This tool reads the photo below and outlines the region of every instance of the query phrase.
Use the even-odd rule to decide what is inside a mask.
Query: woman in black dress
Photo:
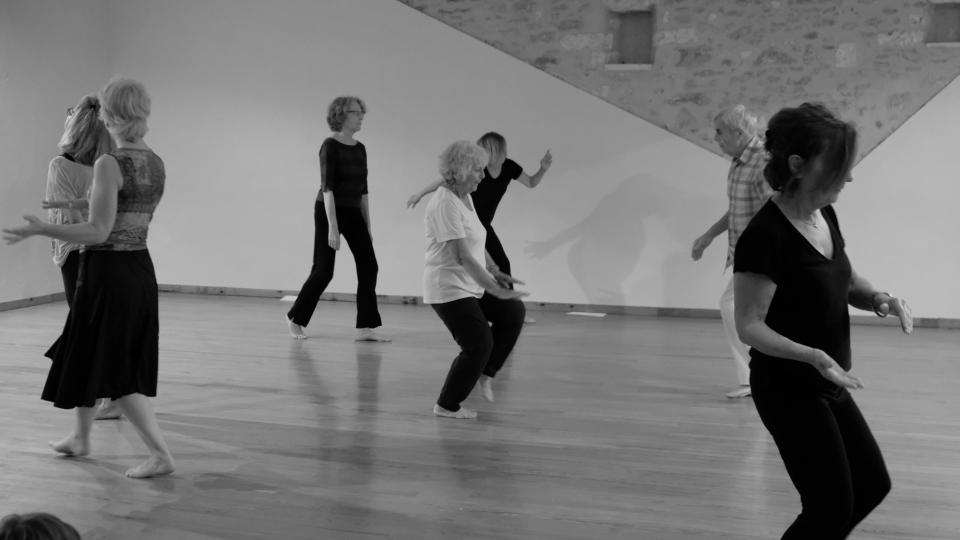
[[[744,343],[751,345],[750,381],[756,410],[774,439],[790,477],[801,496],[802,510],[782,539],[842,539],[880,503],[892,486],[879,447],[848,389],[862,388],[861,380],[852,374],[848,306],[898,316],[904,333],[912,331],[912,318],[904,300],[879,291],[854,271],[848,259],[833,204],[846,183],[852,180],[850,173],[856,154],[857,133],[851,124],[839,120],[820,104],[805,104],[779,111],[769,122],[765,146],[771,157],[763,173],[776,193],[758,212],[740,237],[734,252],[736,328]]]
[[[149,397],[156,396],[158,360],[158,291],[154,269],[146,244],[149,222],[163,193],[165,178],[163,161],[143,142],[151,102],[140,82],[120,77],[112,79],[100,92],[100,114],[118,149],[96,160],[91,191],[89,219],[86,223],[63,225],[45,223],[35,216],[25,216],[28,225],[3,230],[6,243],[16,243],[35,234],[86,245],[81,256],[75,299],[63,333],[47,354],[53,360],[41,397],[62,409],[76,408],[76,426],[72,434],[50,445],[58,452],[70,456],[84,456],[90,452],[90,432],[97,398],[112,398],[134,426],[148,448],[151,457],[139,465],[126,471],[128,477],[143,478],[173,473],[175,465],[157,422]]]

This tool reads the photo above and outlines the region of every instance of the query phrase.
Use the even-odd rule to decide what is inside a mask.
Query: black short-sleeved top
[[[337,206],[341,206],[357,208],[361,206],[361,198],[368,193],[367,176],[368,172],[366,151],[364,145],[358,141],[353,145],[348,145],[340,142],[330,136],[323,142],[319,152],[319,158],[321,173],[321,187],[317,199],[323,201],[323,192],[328,191],[333,192]]]
[[[795,342],[822,350],[848,371],[851,365],[850,332],[848,308],[848,293],[852,271],[833,206],[823,207],[822,214],[829,227],[833,245],[833,259],[827,259],[796,229],[773,200],[767,202],[753,218],[741,236],[736,246],[734,260],[734,272],[748,272],[768,276],[777,286],[764,322],[773,330]],[[794,360],[772,357],[751,348],[751,369],[763,369],[778,381],[798,389],[828,390],[837,388],[810,365]]]
[[[499,176],[495,178],[491,176],[488,169],[484,168],[484,177],[475,191],[471,194],[476,212],[482,224],[488,225],[492,222],[495,212],[511,181],[519,178],[523,171],[522,167],[508,157],[502,165]]]

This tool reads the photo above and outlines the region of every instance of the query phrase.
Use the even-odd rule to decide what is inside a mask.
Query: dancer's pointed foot
[[[284,320],[286,323],[290,334],[294,339],[301,340],[307,339],[303,326],[295,323],[286,315],[284,315]]]
[[[113,420],[122,418],[122,413],[114,400],[104,399],[100,403],[95,414],[95,420]]]
[[[391,342],[392,340],[376,333],[372,328],[359,328],[357,334],[356,341],[377,342]]]
[[[84,440],[78,437],[73,433],[60,441],[56,442],[52,441],[48,443],[52,449],[59,453],[63,454],[70,457],[80,457],[88,455],[90,450],[89,440]]]
[[[483,398],[490,402],[494,402],[494,393],[492,387],[492,378],[485,375],[481,375],[478,384],[479,389]]]
[[[441,417],[457,419],[475,419],[477,416],[477,412],[463,407],[456,411],[451,411],[435,404],[433,408],[433,412],[436,416]]]
[[[125,476],[132,478],[136,478],[140,479],[168,475],[174,472],[175,466],[172,456],[168,455],[163,457],[157,456],[152,456],[139,465],[126,471]]]

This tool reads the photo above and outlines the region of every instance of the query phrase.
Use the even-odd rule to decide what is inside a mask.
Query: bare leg
[[[76,407],[76,424],[74,432],[60,441],[56,442],[49,442],[49,445],[56,451],[62,454],[73,457],[81,457],[89,454],[90,450],[90,433],[96,409],[92,407]]]
[[[146,478],[170,474],[175,470],[175,464],[158,425],[152,405],[147,397],[141,394],[131,394],[115,400],[125,415],[135,427],[150,452],[151,456],[144,462],[126,472],[126,476],[134,478]]]
[[[99,400],[98,399],[95,417],[96,420],[113,420],[122,418],[122,414],[116,404],[110,398],[104,398]]]

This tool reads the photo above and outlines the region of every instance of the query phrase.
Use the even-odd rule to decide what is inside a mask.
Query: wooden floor
[[[725,400],[733,375],[719,321],[628,317],[584,318],[555,313],[531,313],[540,320],[526,328],[514,355],[496,381],[497,402],[467,401],[481,412],[478,421],[438,420],[430,411],[456,349],[433,310],[422,306],[383,305],[384,333],[396,338],[390,345],[352,342],[353,303],[322,302],[303,342],[290,340],[280,318],[289,305],[272,299],[162,294],[159,417],[179,467],[173,477],[144,481],[125,479],[123,471],[143,458],[144,450],[128,421],[95,424],[93,458],[56,458],[45,443],[68,432],[74,417],[37,399],[48,364],[42,353],[63,325],[65,305],[51,304],[0,313],[0,433],[0,513],[50,510],[77,526],[86,539],[382,539],[776,539],[799,510],[799,500],[750,400]],[[855,394],[885,454],[895,489],[851,539],[960,539],[960,363],[960,331],[920,329],[910,338],[884,327],[854,327],[855,370],[867,387]]]

